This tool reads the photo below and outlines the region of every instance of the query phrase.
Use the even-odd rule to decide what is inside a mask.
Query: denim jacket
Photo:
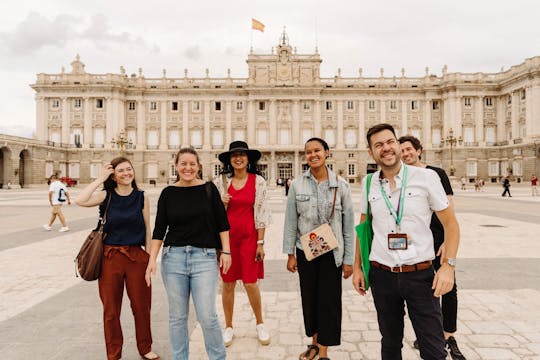
[[[320,225],[317,207],[317,184],[309,169],[293,181],[289,190],[285,217],[283,241],[283,254],[295,254],[295,247],[302,249],[300,234],[304,234]],[[338,189],[335,206],[334,215],[330,223],[332,230],[338,241],[338,247],[333,252],[336,266],[347,265],[352,265],[354,261],[355,242],[354,223],[354,213],[349,185],[341,176],[336,180],[336,174],[328,169],[329,188],[326,195],[330,208],[333,201],[334,189]]]

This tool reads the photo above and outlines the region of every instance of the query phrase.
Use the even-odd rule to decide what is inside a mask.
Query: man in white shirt
[[[439,297],[452,289],[454,282],[454,269],[459,240],[459,226],[437,174],[430,170],[406,165],[401,162],[401,148],[392,126],[388,124],[378,124],[368,130],[367,135],[370,155],[382,169],[373,174],[369,196],[374,237],[369,258],[371,266],[369,277],[381,334],[381,356],[382,360],[401,359],[405,305],[417,336],[421,357],[425,359],[445,360],[446,354]],[[434,211],[445,229],[446,256],[439,270],[435,273],[431,262],[435,257],[433,236],[429,226]],[[361,266],[361,257],[357,241],[353,279],[353,285],[360,294],[365,295],[365,281]],[[361,199],[361,222],[365,219],[367,204],[364,178]]]
[[[51,218],[48,224],[42,226],[45,230],[50,231],[55,220],[57,215],[62,225],[59,232],[64,232],[69,230],[64,216],[62,212],[62,208],[63,203],[67,201],[68,205],[72,204],[71,203],[69,192],[67,190],[65,185],[60,181],[58,179],[57,175],[53,174],[49,179],[50,183],[49,190],[49,202],[52,209],[51,214]]]

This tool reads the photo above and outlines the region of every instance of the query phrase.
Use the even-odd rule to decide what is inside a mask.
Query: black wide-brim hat
[[[241,151],[246,153],[250,162],[255,162],[261,158],[261,152],[257,150],[249,149],[247,143],[243,141],[232,141],[229,146],[229,151],[222,153],[218,155],[219,160],[223,163],[230,163],[230,156],[232,153]]]

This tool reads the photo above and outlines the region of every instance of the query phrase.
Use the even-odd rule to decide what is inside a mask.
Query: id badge
[[[407,234],[403,233],[390,233],[392,234],[388,234],[388,249],[391,250],[407,250],[408,246],[408,241]]]

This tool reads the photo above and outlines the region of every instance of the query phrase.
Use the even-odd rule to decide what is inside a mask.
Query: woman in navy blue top
[[[87,207],[98,206],[102,217],[109,202],[105,218],[104,230],[107,235],[104,241],[104,256],[102,266],[102,273],[98,281],[100,298],[103,304],[103,317],[106,348],[108,360],[116,360],[121,358],[122,354],[123,337],[120,320],[123,293],[125,287],[130,300],[135,322],[136,338],[139,354],[145,359],[161,359],[152,350],[152,340],[150,323],[151,289],[145,282],[145,273],[148,262],[151,236],[149,220],[150,216],[148,196],[136,186],[133,166],[127,158],[118,157],[103,166],[101,175],[81,192],[76,201],[78,205]],[[104,188],[100,191],[96,191],[102,183]]]

